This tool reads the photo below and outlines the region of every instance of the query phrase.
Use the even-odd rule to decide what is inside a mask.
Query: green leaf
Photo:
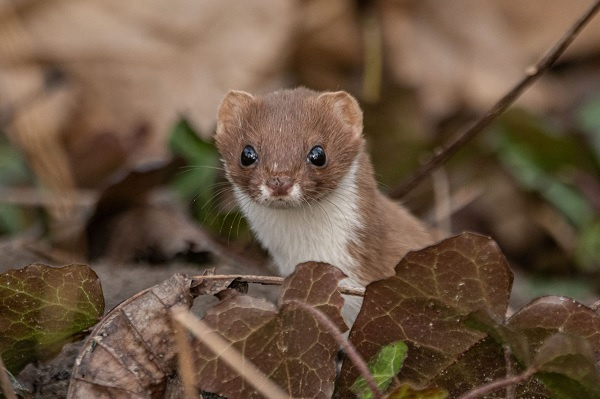
[[[581,127],[587,134],[588,139],[591,143],[597,159],[600,160],[600,97],[596,97],[582,107],[578,113],[578,122]]]
[[[575,255],[579,267],[585,272],[597,272],[600,268],[600,221],[597,220],[585,227],[580,233]]]
[[[27,164],[22,154],[15,148],[14,148],[6,138],[0,135],[0,183],[7,184],[22,183],[24,182],[31,183],[31,176],[26,166]]]
[[[228,215],[232,217],[227,234],[237,236],[248,231],[238,212],[234,212],[230,207],[226,209],[233,202],[229,199],[222,200],[222,196],[227,190],[223,187],[230,187],[223,177],[219,153],[213,143],[202,140],[186,120],[182,119],[173,129],[170,139],[170,146],[173,153],[183,158],[188,166],[173,180],[173,187],[185,201],[193,204],[193,213],[195,218],[202,223],[209,222],[205,227],[217,234],[221,234]],[[234,229],[235,220],[238,220],[237,224]]]
[[[63,345],[74,340],[80,332],[96,324],[104,311],[104,298],[99,280],[95,272],[86,265],[74,264],[57,268],[39,264],[33,264],[21,269],[10,270],[0,275],[0,353],[8,370],[16,374],[31,361],[48,359],[60,351]]]
[[[594,211],[582,193],[571,184],[573,170],[582,170],[594,175],[598,172],[598,162],[590,148],[577,136],[557,130],[527,114],[517,112],[513,112],[502,118],[498,131],[494,136],[495,146],[499,159],[520,184],[528,190],[537,192],[549,203],[558,209],[578,228],[585,226],[594,216]]]
[[[31,184],[32,180],[23,157],[8,141],[4,136],[0,135],[0,191],[5,187],[17,186],[23,184]],[[29,213],[21,207],[10,204],[0,204],[0,234],[13,233],[22,230],[30,221],[28,217]]]
[[[387,399],[444,399],[448,397],[448,392],[442,389],[434,387],[424,389],[420,390],[412,388],[409,384],[403,384],[391,392],[387,397]]]
[[[184,159],[190,168],[179,175],[175,182],[176,187],[183,195],[191,197],[198,195],[199,189],[207,195],[200,194],[202,200],[205,197],[210,198],[210,190],[205,189],[214,185],[218,170],[220,166],[218,152],[213,144],[202,140],[196,133],[185,119],[183,119],[176,124],[170,137],[169,145],[172,151]]]
[[[503,150],[499,152],[499,157],[506,167],[512,173],[522,186],[532,191],[539,192],[542,197],[558,209],[573,223],[579,227],[586,225],[593,216],[593,210],[581,193],[562,182],[551,174],[543,170],[532,158],[529,152],[510,141],[506,141],[503,146]]]
[[[368,364],[368,368],[378,387],[382,392],[386,391],[393,379],[400,370],[406,358],[408,349],[405,343],[401,341],[396,342],[382,347],[375,357],[370,360]],[[374,396],[364,377],[361,375],[350,388],[360,399],[370,399]]]

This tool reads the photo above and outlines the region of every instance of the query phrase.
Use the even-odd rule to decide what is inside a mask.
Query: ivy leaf
[[[297,266],[296,271],[285,279],[279,299],[279,311],[273,303],[246,295],[230,296],[206,312],[204,321],[217,331],[268,377],[295,397],[330,399],[333,393],[336,370],[336,355],[339,345],[332,335],[319,322],[314,315],[296,303],[301,301],[323,312],[341,329],[347,328],[341,316],[343,299],[337,288],[339,283],[346,276],[338,269],[325,263],[308,262]],[[195,367],[199,389],[221,395],[231,399],[257,397],[258,392],[199,341],[195,345]]]
[[[559,398],[576,397],[594,398],[599,397],[585,392],[600,392],[600,381],[594,365],[597,357],[600,352],[600,316],[591,309],[567,297],[548,296],[536,299],[518,311],[507,321],[507,325],[516,330],[521,332],[527,337],[530,347],[530,351],[534,356],[534,364],[542,365],[542,372],[535,375],[544,383],[546,388]],[[581,393],[581,396],[569,394],[570,391]]]
[[[454,363],[467,351],[486,337],[485,333],[468,328],[464,323],[469,314],[477,310],[483,310],[496,319],[503,319],[507,309],[512,280],[512,274],[504,257],[498,247],[491,239],[477,234],[465,233],[419,251],[408,253],[398,265],[395,276],[372,283],[367,287],[364,303],[349,338],[364,358],[370,358],[375,355],[380,347],[399,340],[407,343],[409,354],[398,378],[418,384],[427,384],[441,372]],[[358,373],[354,366],[344,361],[340,378],[340,394],[343,398],[352,396],[349,386],[356,380]]]
[[[21,269],[10,270],[0,275],[0,352],[8,370],[16,374],[29,363],[35,360],[46,360],[58,353],[64,344],[74,341],[81,332],[97,323],[104,311],[104,299],[99,279],[94,271],[86,265],[74,264],[58,268],[40,264],[33,264]]]
[[[559,333],[551,336],[543,342],[536,355],[533,363],[542,370],[536,374],[553,394],[553,398],[585,398],[596,399],[600,398],[600,380],[592,347],[588,341],[576,335]]]
[[[567,297],[551,296],[537,298],[514,314],[505,324],[510,327],[525,334],[531,346],[531,350],[534,354],[550,336],[561,332],[579,336],[588,340],[596,354],[600,354],[600,316],[590,308]]]
[[[393,379],[399,371],[402,366],[407,355],[408,347],[401,341],[399,341],[385,346],[378,352],[376,356],[369,361],[368,368],[376,383],[381,392],[385,392],[388,388]],[[364,377],[361,375],[350,388],[360,399],[369,399],[373,398],[373,393],[369,387]]]
[[[176,375],[177,353],[171,320],[169,313],[172,308],[181,305],[188,308],[192,306],[194,297],[191,292],[192,279],[182,274],[175,274],[170,278],[131,297],[115,307],[96,325],[83,346],[75,362],[66,399],[93,398],[162,398],[172,375]]]
[[[523,333],[512,328],[504,324],[504,320],[498,321],[493,319],[490,315],[483,311],[476,311],[469,315],[466,321],[466,325],[470,327],[486,333],[496,341],[496,343],[504,347],[507,346],[512,354],[522,365],[528,365],[530,361],[529,344],[526,337]]]

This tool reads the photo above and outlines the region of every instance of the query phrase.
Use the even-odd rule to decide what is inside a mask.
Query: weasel
[[[400,205],[391,201],[378,190],[371,161],[365,147],[362,112],[356,100],[344,91],[319,93],[302,87],[258,96],[240,91],[229,91],[219,108],[215,141],[222,158],[227,179],[232,183],[234,195],[253,232],[273,258],[280,275],[286,276],[293,272],[297,264],[307,261],[327,262],[341,269],[349,278],[349,284],[364,286],[371,282],[393,275],[395,266],[408,251],[421,248],[432,243],[432,238],[423,224]],[[347,300],[343,312],[346,321],[352,323],[359,309],[361,300]]]

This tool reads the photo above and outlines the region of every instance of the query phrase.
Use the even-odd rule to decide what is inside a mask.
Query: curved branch
[[[554,46],[537,64],[526,69],[526,75],[503,97],[485,114],[471,126],[438,150],[430,160],[416,171],[413,175],[406,179],[389,193],[390,198],[401,198],[416,186],[421,180],[443,164],[460,150],[466,144],[485,128],[498,116],[502,113],[532,84],[551,67],[564,52],[588,22],[593,18],[600,8],[600,0],[598,0],[579,18]]]

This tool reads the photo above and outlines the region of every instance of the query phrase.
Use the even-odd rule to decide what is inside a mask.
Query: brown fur
[[[408,251],[421,248],[431,243],[432,239],[424,225],[401,206],[391,201],[378,190],[369,157],[364,148],[365,144],[362,135],[362,113],[356,101],[345,92],[321,93],[301,88],[254,97],[244,92],[231,91],[226,97],[219,110],[216,143],[226,165],[229,179],[247,195],[257,202],[261,195],[258,187],[269,178],[278,177],[291,178],[302,187],[303,197],[300,205],[309,204],[324,200],[346,175],[355,159],[360,159],[356,177],[359,197],[358,206],[363,222],[347,249],[351,257],[358,261],[358,269],[344,271],[358,283],[365,285],[372,281],[391,275],[396,264]],[[327,165],[321,169],[304,161],[307,154],[314,145],[322,145],[327,155]],[[259,153],[259,161],[249,167],[241,167],[239,160],[242,149],[247,145],[252,145]]]
[[[411,214],[399,204],[392,201],[379,191],[375,180],[371,162],[367,153],[361,153],[361,167],[358,174],[360,193],[360,208],[365,216],[366,223],[360,233],[361,241],[352,243],[349,249],[353,257],[357,258],[362,266],[356,273],[355,280],[364,285],[394,274],[394,268],[402,257],[409,251],[419,249],[431,244],[433,240],[424,224]]]

